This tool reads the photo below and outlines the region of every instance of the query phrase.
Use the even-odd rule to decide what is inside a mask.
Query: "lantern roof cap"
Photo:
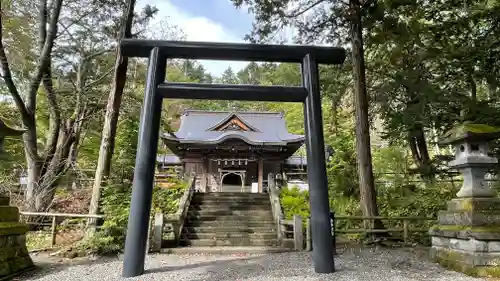
[[[1,119],[0,120],[0,137],[13,136],[18,136],[22,135],[25,131],[26,130],[13,128],[9,126]]]
[[[455,126],[444,134],[443,134],[439,143],[443,145],[454,144],[462,142],[473,141],[482,141],[486,142],[492,140],[500,138],[500,128],[499,128],[484,124],[478,124],[467,121],[462,123]]]

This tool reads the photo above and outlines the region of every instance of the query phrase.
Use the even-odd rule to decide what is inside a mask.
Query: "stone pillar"
[[[500,200],[492,189],[486,184],[484,177],[490,167],[497,163],[497,159],[488,156],[488,141],[500,137],[500,130],[486,125],[465,123],[448,132],[442,144],[450,144],[455,146],[455,159],[449,163],[450,168],[458,169],[463,176],[463,185],[457,194],[457,198],[450,200],[446,211],[440,211],[438,215],[438,224],[429,230],[432,246],[430,252],[431,258],[452,269],[475,275],[484,276],[500,274]]]
[[[26,240],[25,236],[28,229],[26,225],[19,222],[19,212],[17,207],[9,206],[9,198],[0,196],[0,279],[9,278],[34,267],[34,265],[30,257],[26,247]]]

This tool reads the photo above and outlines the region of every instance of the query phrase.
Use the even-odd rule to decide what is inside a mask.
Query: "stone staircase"
[[[247,246],[274,247],[278,246],[276,227],[273,217],[268,194],[264,194],[233,192],[225,192],[223,193],[195,193],[191,201],[191,203],[181,236],[181,246],[216,247]]]
[[[232,193],[241,192],[242,190],[242,186],[240,185],[230,185],[224,184],[226,185],[222,185],[222,192],[227,193]],[[243,190],[245,190],[244,187]]]

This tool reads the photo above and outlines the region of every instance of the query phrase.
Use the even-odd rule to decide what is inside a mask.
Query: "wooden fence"
[[[357,234],[380,233],[402,233],[404,243],[407,244],[412,233],[427,233],[429,228],[415,228],[411,226],[411,222],[422,222],[435,220],[435,218],[423,217],[392,217],[378,216],[374,217],[354,216],[334,216],[335,228],[331,230],[336,234]],[[303,250],[305,241],[307,251],[311,249],[311,235],[309,219],[305,220],[305,236],[304,231],[303,219],[299,216],[294,216],[294,220],[282,220],[280,223],[283,240],[286,242],[291,243],[296,250]],[[43,217],[50,218],[50,224],[46,223],[34,223],[35,225],[44,226],[50,226],[51,242],[51,247],[56,246],[56,237],[60,221],[60,218],[68,218],[72,219],[77,218],[104,218],[104,215],[75,214],[61,213],[48,213],[26,212],[20,212],[21,217]],[[375,220],[390,221],[400,222],[401,227],[391,227],[382,229],[366,228],[343,229],[337,227],[337,222],[342,221],[369,221],[372,227]]]
[[[396,233],[402,233],[404,243],[407,244],[412,233],[427,233],[429,229],[427,228],[414,228],[410,226],[412,222],[436,221],[436,218],[424,217],[397,217],[375,216],[334,216],[332,228],[332,235],[340,234],[358,234],[381,233],[391,234]],[[284,220],[281,222],[284,240],[293,243],[295,250],[303,250],[304,239],[303,232],[304,227],[300,216],[294,216],[293,220]],[[337,222],[342,220],[347,221],[369,221],[370,228],[365,228],[343,229],[337,227]],[[402,227],[392,227],[380,229],[376,229],[373,227],[375,220],[402,222]],[[311,250],[311,238],[310,219],[306,219],[306,229],[305,234],[306,250]]]
[[[50,222],[51,230],[50,229],[51,237],[51,247],[56,246],[56,238],[58,227],[60,222],[59,218],[72,218],[70,219],[79,218],[87,218],[85,219],[94,218],[98,219],[100,218],[104,218],[104,215],[77,214],[61,213],[50,213],[28,212],[20,212],[21,217],[27,218],[28,217],[50,218],[51,224]],[[40,226],[40,227],[49,226],[42,221],[41,223],[32,223],[28,222],[28,224]]]

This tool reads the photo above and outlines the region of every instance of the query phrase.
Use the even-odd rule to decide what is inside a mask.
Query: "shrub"
[[[282,210],[286,219],[292,219],[293,215],[299,215],[305,218],[309,217],[310,213],[309,200],[309,195],[308,191],[301,191],[298,187],[294,187],[288,188],[282,188],[280,195],[280,199]]]
[[[121,184],[119,185],[110,185],[103,188],[102,193],[101,210],[106,217],[99,231],[92,235],[87,237],[75,246],[79,255],[98,254],[102,255],[120,252],[124,245],[130,207],[131,195],[132,187],[127,184]],[[151,215],[155,212],[161,212],[165,214],[172,213],[176,211],[178,207],[179,201],[188,185],[186,182],[176,179],[172,179],[173,185],[168,188],[164,188],[156,186],[153,190],[152,209]]]

